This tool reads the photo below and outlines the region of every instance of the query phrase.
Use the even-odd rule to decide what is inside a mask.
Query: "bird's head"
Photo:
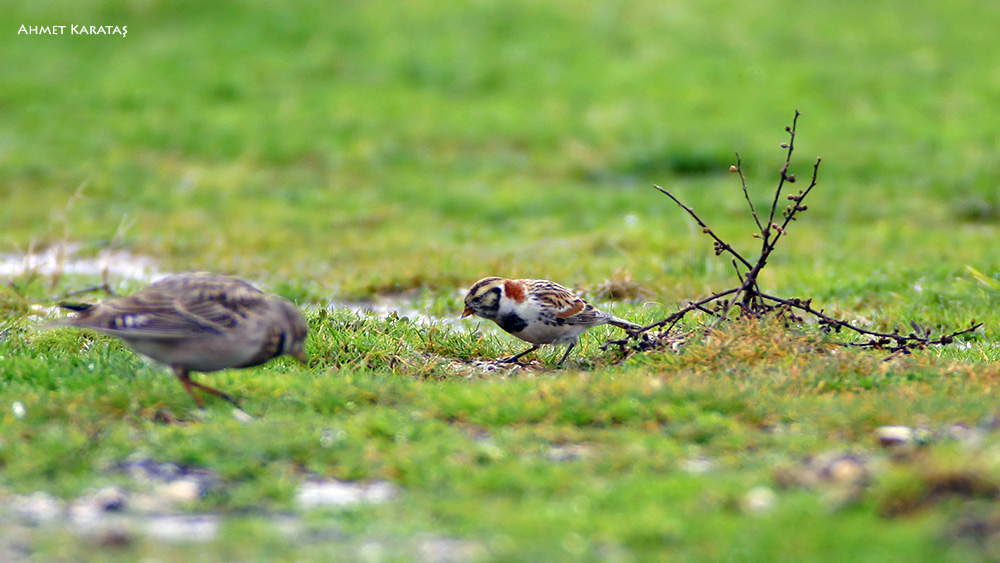
[[[286,354],[291,356],[302,363],[307,363],[309,358],[305,350],[305,344],[308,333],[308,324],[300,309],[290,302],[283,299],[280,303],[281,310],[285,318],[284,334],[285,336],[281,354]]]
[[[500,300],[504,293],[506,280],[498,277],[487,277],[476,282],[470,289],[465,298],[465,308],[462,315],[463,318],[473,314],[489,320],[495,320],[499,312]]]

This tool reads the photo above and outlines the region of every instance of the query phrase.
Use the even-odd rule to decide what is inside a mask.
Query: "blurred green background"
[[[950,280],[970,265],[990,275],[997,271],[996,228],[1000,216],[998,116],[1000,65],[994,51],[1000,5],[989,2],[659,2],[515,1],[497,2],[150,2],[16,2],[6,7],[0,70],[0,247],[12,251],[68,239],[94,246],[114,245],[156,257],[169,270],[216,269],[265,280],[316,283],[315,294],[364,295],[395,288],[454,289],[487,274],[551,277],[576,286],[595,284],[620,268],[676,300],[730,275],[725,264],[705,258],[706,241],[652,183],[672,189],[723,233],[749,245],[750,225],[736,179],[726,172],[739,151],[759,204],[767,203],[782,157],[783,127],[801,110],[798,175],[805,176],[815,155],[824,157],[819,188],[783,257],[810,261],[804,273],[773,266],[771,282],[806,291],[860,279],[883,267],[890,278],[926,275]],[[21,23],[125,25],[128,35],[19,36]]]

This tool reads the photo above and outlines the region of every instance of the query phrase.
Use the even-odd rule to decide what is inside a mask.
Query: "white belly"
[[[540,323],[531,323],[524,330],[512,334],[521,339],[534,344],[571,344],[576,342],[579,335],[590,327],[578,326],[553,326]]]
[[[130,339],[128,342],[135,351],[162,363],[170,365],[181,365],[193,371],[208,372],[243,365],[251,361],[259,351],[259,344],[237,340],[236,335],[231,334],[223,336],[211,336],[196,340],[162,340]]]

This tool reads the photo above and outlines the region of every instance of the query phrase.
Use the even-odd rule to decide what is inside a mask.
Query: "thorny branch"
[[[739,285],[687,304],[665,318],[636,330],[625,338],[609,340],[601,349],[617,346],[621,350],[623,359],[633,352],[639,352],[661,347],[665,343],[676,343],[678,336],[671,333],[685,316],[695,311],[710,315],[720,322],[726,319],[732,305],[738,304],[740,316],[758,318],[770,313],[785,313],[791,321],[803,321],[791,311],[799,311],[813,316],[824,331],[840,333],[844,328],[866,338],[864,342],[840,342],[844,346],[870,348],[889,352],[891,357],[936,345],[951,344],[957,337],[975,332],[983,325],[973,320],[967,328],[933,336],[930,329],[911,322],[912,331],[904,334],[898,328],[889,333],[870,330],[828,315],[812,306],[812,299],[783,298],[762,292],[759,288],[757,279],[780,239],[787,234],[788,225],[809,208],[803,202],[817,184],[821,159],[817,158],[813,166],[811,182],[806,188],[786,197],[791,203],[782,212],[783,220],[780,225],[774,221],[786,183],[796,183],[796,176],[790,172],[798,119],[801,114],[796,109],[792,124],[784,129],[789,135],[789,141],[781,145],[786,154],[766,224],[762,223],[750,196],[739,153],[730,170],[739,175],[743,193],[758,230],[753,236],[762,240],[761,253],[753,264],[711,229],[692,208],[686,205],[671,193],[658,185],[653,186],[667,196],[692,217],[705,233],[713,239],[715,255],[730,253]],[[662,329],[654,335],[653,329]]]

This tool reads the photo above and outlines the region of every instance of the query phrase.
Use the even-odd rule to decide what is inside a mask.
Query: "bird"
[[[172,274],[127,296],[113,298],[96,304],[62,303],[61,307],[78,312],[74,316],[52,322],[50,326],[69,326],[89,329],[120,338],[136,352],[168,365],[200,409],[205,407],[202,399],[194,393],[195,388],[239,406],[231,396],[217,389],[192,380],[190,372],[210,372],[228,368],[243,368],[262,364],[273,358],[287,354],[304,363],[309,360],[304,348],[309,326],[302,312],[291,302],[279,296],[268,294],[237,278],[206,272]]]
[[[515,362],[523,356],[536,350],[543,344],[569,345],[558,365],[562,366],[577,342],[579,335],[588,329],[598,325],[609,324],[634,333],[642,328],[638,325],[601,311],[565,287],[555,282],[542,279],[506,279],[494,276],[484,278],[476,282],[467,293],[462,318],[474,315],[493,321],[502,329],[514,336],[532,344],[528,350],[499,361],[506,363]]]

